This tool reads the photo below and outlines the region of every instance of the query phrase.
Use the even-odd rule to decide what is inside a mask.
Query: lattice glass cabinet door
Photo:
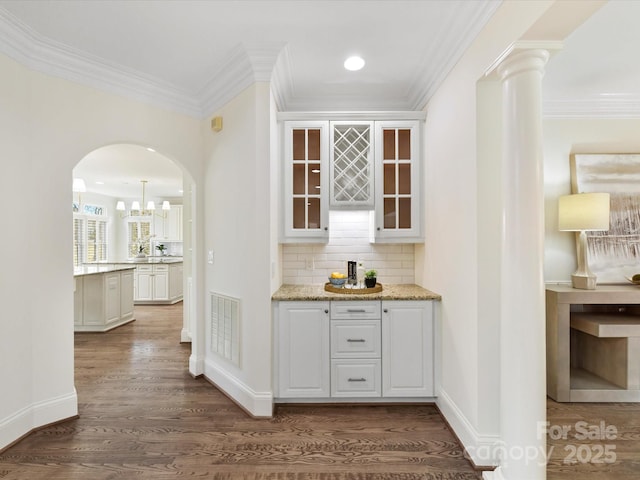
[[[374,187],[373,180],[374,176],[373,153],[373,122],[361,122],[335,121],[330,124],[330,205],[338,207],[358,207],[372,209],[374,205]]]
[[[284,237],[292,239],[297,238],[320,239],[328,237],[328,192],[327,188],[328,139],[328,122],[285,122],[285,129],[285,226]]]

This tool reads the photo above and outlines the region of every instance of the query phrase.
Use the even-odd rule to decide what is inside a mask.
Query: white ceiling
[[[128,1],[96,0],[0,0],[0,51],[35,69],[202,118],[207,117],[253,81],[273,81],[280,110],[420,110],[497,7],[501,0],[164,0]],[[611,0],[565,41],[565,47],[550,60],[544,80],[545,112],[550,113],[629,115],[630,109],[640,113],[640,73],[637,51],[640,40],[640,1]],[[145,176],[151,189],[167,183],[164,164],[171,161],[138,147],[130,146],[96,152],[78,166],[75,174],[119,186],[137,184]],[[361,54],[368,63],[360,72],[345,72],[341,62],[351,54]],[[181,174],[176,172],[175,183],[157,191],[157,196],[175,196],[176,185],[181,185]],[[107,158],[109,167],[97,166]],[[116,196],[130,196],[123,189]]]

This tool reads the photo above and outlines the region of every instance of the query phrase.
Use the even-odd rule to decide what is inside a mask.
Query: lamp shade
[[[599,230],[604,231],[609,230],[610,195],[606,193],[581,193],[579,194],[567,195],[559,197],[558,212],[558,227],[560,231],[594,231]]]
[[[166,211],[171,209],[171,206],[169,201],[166,200],[162,202],[162,210]]]
[[[86,192],[86,185],[84,180],[80,178],[74,178],[73,180],[72,187],[72,191],[74,192],[81,193]]]
[[[140,209],[140,205],[139,201],[133,201],[131,206],[131,210],[139,211]]]
[[[116,210],[119,211],[125,211],[126,209],[124,201],[117,201],[116,206]]]
[[[155,205],[154,201],[148,201],[147,204],[146,209],[150,211],[156,210],[155,209]]]

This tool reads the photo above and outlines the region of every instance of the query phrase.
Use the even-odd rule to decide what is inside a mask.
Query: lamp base
[[[587,275],[581,274],[583,275],[571,274],[572,283],[572,287],[576,289],[580,289],[593,290],[596,288],[596,283],[597,277],[594,275]]]

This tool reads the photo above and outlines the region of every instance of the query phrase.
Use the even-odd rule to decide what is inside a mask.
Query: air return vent
[[[211,337],[211,351],[239,366],[240,362],[239,342],[240,338],[240,300],[215,293],[211,293],[211,315],[210,319]]]

